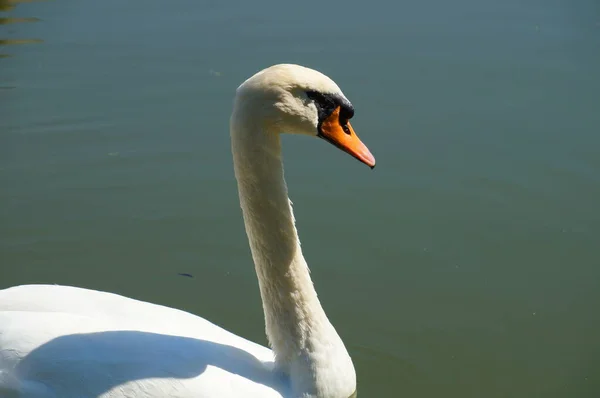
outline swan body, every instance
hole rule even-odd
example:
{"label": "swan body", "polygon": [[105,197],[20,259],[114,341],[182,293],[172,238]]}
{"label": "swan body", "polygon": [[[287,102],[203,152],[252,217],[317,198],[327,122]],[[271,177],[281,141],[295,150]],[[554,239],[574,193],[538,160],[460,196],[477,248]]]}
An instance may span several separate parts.
{"label": "swan body", "polygon": [[327,318],[314,289],[306,262],[302,254],[282,168],[280,133],[287,132],[321,137],[373,168],[376,161],[356,135],[349,122],[354,112],[351,104],[332,80],[317,71],[296,65],[282,64],[262,70],[247,80],[237,89],[230,125],[234,167],[244,222],[258,279],[270,349],[242,338],[200,317],[186,312],[109,293],[73,287],[52,285],[26,285],[0,290],[0,398],[188,398],[239,397],[348,398],[356,395],[356,377],[352,361],[341,339]]}

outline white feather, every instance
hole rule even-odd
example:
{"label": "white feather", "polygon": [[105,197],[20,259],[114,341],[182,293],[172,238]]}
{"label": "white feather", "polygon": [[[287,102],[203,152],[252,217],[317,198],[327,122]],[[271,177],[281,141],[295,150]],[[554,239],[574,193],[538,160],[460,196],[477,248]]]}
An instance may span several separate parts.
{"label": "white feather", "polygon": [[231,122],[231,136],[235,170],[246,229],[258,277],[266,323],[266,331],[273,351],[231,333],[204,319],[186,312],[109,293],[65,286],[33,285],[18,286],[0,291],[0,398],[155,398],[307,397],[348,398],[356,391],[356,379],[353,365],[341,339],[327,318],[315,291],[301,250],[283,174],[279,132],[315,135],[317,127],[317,108],[305,97],[304,90],[313,90],[343,95],[335,83],[319,72],[295,65],[276,65],[258,73],[238,87]]}

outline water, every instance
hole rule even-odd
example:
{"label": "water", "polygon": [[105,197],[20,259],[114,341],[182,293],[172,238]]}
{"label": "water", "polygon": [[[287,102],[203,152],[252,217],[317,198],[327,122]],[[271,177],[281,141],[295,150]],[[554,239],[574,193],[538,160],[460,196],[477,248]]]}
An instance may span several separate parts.
{"label": "water", "polygon": [[239,334],[265,344],[260,298],[238,205],[229,146],[228,119],[235,87],[257,70],[278,62],[295,62],[321,70],[336,80],[357,108],[353,126],[378,159],[374,172],[323,142],[300,137],[284,137],[286,172],[305,253],[326,311],[348,346],[358,371],[358,397],[600,397],[600,253],[600,7],[597,1],[436,0],[319,2],[307,0],[297,4],[272,0],[259,2],[51,1],[11,4],[4,0],[0,36],[0,83],[0,287],[35,282],[70,284],[119,293],[195,312]]}

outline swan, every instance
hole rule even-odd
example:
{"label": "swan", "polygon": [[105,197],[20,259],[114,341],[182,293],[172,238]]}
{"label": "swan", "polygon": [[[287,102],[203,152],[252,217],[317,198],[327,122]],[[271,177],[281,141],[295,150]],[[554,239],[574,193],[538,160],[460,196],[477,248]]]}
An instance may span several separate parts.
{"label": "swan", "polygon": [[291,397],[347,398],[356,396],[356,375],[352,361],[344,344],[325,314],[316,293],[300,245],[283,172],[280,133],[302,134],[322,138],[373,168],[376,160],[353,130],[349,120],[354,114],[353,106],[333,80],[316,70],[293,64],[278,64],[259,71],[237,88],[230,120],[231,146],[241,208],[247,236],[258,279],[270,349],[236,335],[200,317],[183,311],[106,292],[56,285],[23,285],[0,290],[0,398],[133,398]]}

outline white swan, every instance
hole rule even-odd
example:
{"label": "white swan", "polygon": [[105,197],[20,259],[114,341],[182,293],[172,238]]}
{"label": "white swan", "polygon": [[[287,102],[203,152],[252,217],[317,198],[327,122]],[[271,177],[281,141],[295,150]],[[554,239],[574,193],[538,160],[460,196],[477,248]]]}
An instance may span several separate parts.
{"label": "white swan", "polygon": [[243,216],[259,283],[266,323],[266,331],[272,350],[260,346],[189,313],[108,293],[66,286],[26,285],[0,290],[0,397],[55,398],[126,398],[299,397],[348,398],[356,394],[356,375],[350,356],[319,302],[300,245],[283,175],[280,132],[306,134],[323,138],[373,168],[376,160],[358,138],[348,121],[353,115],[353,107],[335,83],[319,72],[296,65],[285,64],[272,66],[252,76],[237,89],[230,126],[234,164]]}

